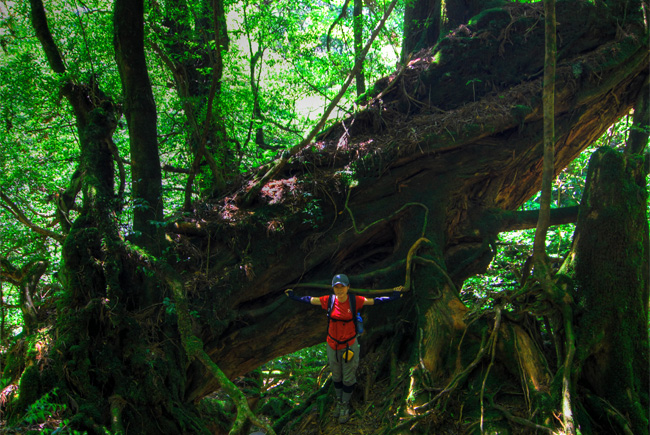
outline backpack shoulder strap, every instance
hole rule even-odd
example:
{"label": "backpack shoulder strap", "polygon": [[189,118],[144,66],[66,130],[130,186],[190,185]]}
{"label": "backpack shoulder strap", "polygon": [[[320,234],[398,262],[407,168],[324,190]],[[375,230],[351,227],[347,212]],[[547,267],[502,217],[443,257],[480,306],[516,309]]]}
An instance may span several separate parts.
{"label": "backpack shoulder strap", "polygon": [[327,312],[328,320],[331,316],[331,314],[334,306],[335,300],[335,296],[331,294],[330,294],[328,298],[328,308]]}

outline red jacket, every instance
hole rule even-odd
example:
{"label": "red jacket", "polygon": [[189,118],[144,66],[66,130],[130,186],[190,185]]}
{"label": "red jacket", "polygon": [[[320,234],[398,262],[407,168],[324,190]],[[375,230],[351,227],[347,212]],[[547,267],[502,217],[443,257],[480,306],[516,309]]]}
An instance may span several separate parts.
{"label": "red jacket", "polygon": [[[346,302],[342,303],[332,294],[335,299],[328,331],[327,342],[330,347],[335,350],[343,349],[350,345],[354,344],[356,334],[355,325],[353,321],[349,298]],[[351,295],[348,297],[355,297],[356,307],[357,313],[361,310],[366,299],[365,297]],[[326,295],[320,297],[321,306],[325,311],[329,308],[328,303],[330,295]],[[343,343],[337,343],[334,339],[341,341],[350,340]]]}

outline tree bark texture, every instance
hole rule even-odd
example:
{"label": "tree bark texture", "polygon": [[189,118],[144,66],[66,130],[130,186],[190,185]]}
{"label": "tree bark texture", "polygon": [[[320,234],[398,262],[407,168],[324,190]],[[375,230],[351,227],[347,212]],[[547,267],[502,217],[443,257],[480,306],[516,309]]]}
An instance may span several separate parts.
{"label": "tree bark texture", "polygon": [[[192,221],[175,223],[176,231],[188,233],[203,257],[202,265],[209,264],[209,274],[224,274],[220,280],[206,278],[210,284],[197,294],[196,304],[207,309],[208,294],[226,295],[231,304],[212,306],[204,315],[220,320],[204,339],[211,355],[230,377],[247,372],[265,360],[321,341],[323,320],[314,310],[300,310],[281,299],[283,289],[305,281],[326,283],[332,273],[345,272],[353,276],[353,287],[391,288],[404,279],[403,262],[412,244],[423,233],[431,242],[424,262],[436,284],[423,284],[422,294],[437,301],[440,285],[457,284],[487,267],[492,257],[491,243],[504,226],[496,210],[513,211],[539,189],[542,167],[543,133],[541,98],[541,53],[532,40],[543,41],[543,24],[531,28],[530,18],[542,13],[538,6],[515,5],[511,11],[495,12],[495,17],[504,16],[503,26],[514,32],[501,41],[480,37],[480,32],[499,33],[479,22],[472,37],[450,39],[440,46],[442,61],[424,60],[378,84],[378,97],[353,118],[319,136],[314,148],[302,151],[285,168],[280,179],[267,183],[250,210],[238,208],[235,197],[229,197]],[[555,109],[557,170],[564,167],[634,105],[648,59],[647,47],[636,45],[631,38],[614,42],[610,28],[591,29],[587,24],[596,8],[582,4],[562,4],[558,13],[559,66]],[[476,89],[476,103],[470,93],[459,97],[465,86],[447,73],[457,68],[464,78],[466,66],[452,54],[464,57],[462,47],[493,63],[503,81],[491,83],[492,91]],[[329,175],[308,187],[313,208],[309,208],[295,180],[307,170]],[[501,59],[511,59],[511,53],[531,75],[528,79],[512,85]],[[200,376],[188,387],[188,398],[200,397],[215,387]],[[367,312],[369,326],[381,317],[379,308]],[[351,141],[345,148],[336,148],[341,135],[351,134]],[[409,303],[402,301],[399,316],[408,318]],[[425,320],[431,302],[417,309]],[[274,335],[273,340],[259,340],[264,330]],[[516,40],[525,28],[530,40]],[[347,184],[346,176],[354,177],[356,187]],[[589,30],[577,35],[575,25]],[[528,58],[516,42],[524,44]],[[511,60],[506,68],[513,73]],[[461,106],[462,97],[470,103]]]}
{"label": "tree bark texture", "polygon": [[[595,152],[590,161],[586,187],[579,215],[568,269],[575,278],[576,284],[574,296],[577,305],[575,316],[577,348],[575,369],[579,377],[578,385],[585,385],[599,397],[624,414],[634,434],[647,434],[650,385],[648,367],[650,363],[647,332],[649,288],[648,252],[649,248],[647,206],[646,175],[643,158],[638,156],[626,156],[607,147]],[[604,419],[609,414],[602,400],[603,412],[593,414]]]}
{"label": "tree bark texture", "polygon": [[402,40],[402,46],[401,61],[406,62],[409,56],[424,48],[432,47],[437,43],[441,32],[441,19],[442,5],[440,0],[410,0],[405,3],[404,16],[404,32]]}
{"label": "tree bark texture", "polygon": [[[91,111],[76,110],[85,121],[81,131],[84,208],[63,245],[65,266],[60,278],[67,291],[59,313],[56,370],[81,409],[76,424],[97,432],[109,423],[144,433],[202,432],[193,403],[221,386],[214,372],[233,379],[276,357],[324,341],[326,316],[318,307],[298,307],[283,295],[287,287],[319,297],[335,272],[350,275],[353,289],[389,289],[406,285],[407,295],[390,305],[371,307],[365,313],[364,353],[383,348],[384,364],[400,364],[406,374],[412,369],[430,390],[450,391],[466,381],[477,387],[472,397],[473,412],[482,414],[494,396],[484,394],[487,380],[521,376],[531,392],[529,403],[543,403],[553,392],[552,374],[538,353],[535,333],[522,322],[503,321],[502,307],[494,307],[495,319],[482,318],[471,324],[458,290],[465,279],[485,270],[491,260],[497,233],[528,218],[513,217],[514,211],[539,189],[543,165],[542,52],[544,34],[542,5],[515,4],[488,11],[478,20],[439,42],[436,53],[420,57],[375,85],[375,93],[362,111],[321,133],[309,147],[298,147],[267,180],[268,168],[262,168],[233,194],[206,203],[192,215],[180,217],[166,229],[175,246],[175,265],[183,282],[184,297],[195,316],[178,316],[179,302],[146,306],[137,296],[145,279],[140,271],[152,263],[122,242],[110,217],[114,206],[114,168],[107,149],[115,124],[115,106],[107,104]],[[648,48],[642,27],[627,26],[617,35],[615,22],[603,18],[601,6],[563,1],[558,7],[558,59],[555,116],[556,169],[563,168],[633,106],[647,76]],[[609,329],[586,310],[576,318],[578,344],[577,365],[592,388],[611,395],[617,409],[628,403],[595,380],[601,373],[617,381],[613,342],[593,339]],[[119,31],[127,18],[116,29],[125,84],[144,71],[139,46]],[[220,372],[204,359],[190,361],[179,340],[179,321],[188,346],[200,343]],[[647,303],[647,273],[645,290],[629,289],[626,304]],[[647,377],[628,383],[639,404],[648,403],[640,391]],[[641,409],[633,407],[628,417],[637,428],[645,420]],[[116,17],[135,6],[117,0]],[[592,295],[584,291],[585,302],[602,300],[601,289]],[[634,342],[638,318],[624,330]],[[622,375],[628,381],[637,373],[636,361]],[[638,270],[625,276],[630,282],[644,276]],[[423,395],[413,404],[429,409]],[[500,359],[509,370],[492,369]]]}
{"label": "tree bark texture", "polygon": [[144,1],[116,0],[114,6],[114,40],[116,60],[122,83],[124,98],[124,112],[129,129],[132,178],[132,190],[134,205],[133,228],[139,245],[149,250],[153,255],[159,255],[161,251],[161,241],[162,235],[159,224],[163,216],[162,179],[157,141],[157,114],[146,63],[144,48]]}

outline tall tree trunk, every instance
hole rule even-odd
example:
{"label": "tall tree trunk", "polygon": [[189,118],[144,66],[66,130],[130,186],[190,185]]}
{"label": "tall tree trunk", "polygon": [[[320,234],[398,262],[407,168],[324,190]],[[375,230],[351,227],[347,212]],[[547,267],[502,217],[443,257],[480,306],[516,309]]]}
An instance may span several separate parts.
{"label": "tall tree trunk", "polygon": [[157,113],[147,69],[144,48],[144,0],[116,0],[114,6],[114,39],[117,66],[121,77],[124,94],[124,110],[129,130],[132,178],[133,214],[134,212],[133,226],[137,243],[148,250],[154,255],[159,255],[162,249],[162,235],[160,223],[163,217],[162,181],[157,139]]}
{"label": "tall tree trunk", "polygon": [[555,0],[544,0],[545,18],[545,50],[543,96],[543,114],[544,153],[539,218],[535,234],[533,252],[538,276],[543,279],[549,278],[546,263],[546,236],[550,220],[550,208],[552,192],[552,184],[555,174],[555,154],[554,150],[555,138],[555,103],[556,59],[557,48],[556,39],[556,25]]}
{"label": "tall tree trunk", "polygon": [[574,295],[575,300],[576,354],[574,370],[578,376],[577,383],[590,391],[588,406],[596,411],[590,413],[597,424],[606,427],[611,426],[615,433],[647,434],[650,385],[648,367],[650,363],[647,331],[649,291],[650,285],[648,265],[649,240],[648,236],[647,197],[643,157],[625,155],[609,148],[596,150],[591,159],[571,253],[564,270],[574,276],[576,284]]}

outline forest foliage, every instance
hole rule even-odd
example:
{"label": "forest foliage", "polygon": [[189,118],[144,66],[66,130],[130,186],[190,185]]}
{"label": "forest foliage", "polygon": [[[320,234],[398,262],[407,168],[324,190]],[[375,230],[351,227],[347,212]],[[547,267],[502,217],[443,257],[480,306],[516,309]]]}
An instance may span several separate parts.
{"label": "forest foliage", "polygon": [[[187,196],[197,203],[224,194],[249,177],[250,171],[281,156],[308,134],[355,65],[355,21],[352,2],[340,0],[321,2],[290,0],[263,2],[225,1],[226,40],[201,28],[202,14],[209,13],[209,1],[197,1],[194,9],[183,9],[180,1],[145,2],[145,49],[157,114],[157,137],[163,177],[164,220],[152,224],[163,228],[187,211]],[[102,96],[123,106],[123,90],[115,59],[112,0],[53,0],[46,2],[47,18],[65,64],[65,73],[52,72],[30,19],[30,2],[0,2],[0,263],[1,318],[0,323],[0,402],[10,399],[22,366],[11,358],[11,351],[19,341],[39,364],[48,364],[40,352],[59,299],[65,290],[57,274],[61,266],[62,245],[71,224],[81,213],[74,188],[80,153],[76,118],[60,91],[66,81],[101,84]],[[272,420],[280,417],[286,410],[306,400],[307,392],[321,385],[317,375],[323,358],[320,349],[307,349],[300,356],[290,355],[257,370],[264,381],[258,411]],[[490,308],[495,294],[518,287],[525,262],[532,252],[533,230],[499,234],[498,253],[486,273],[467,280],[460,291],[462,300],[473,309]],[[394,71],[401,57],[405,1],[400,1],[371,47],[362,65],[367,90],[350,86],[326,123],[327,127],[358,109],[373,91],[372,84]],[[580,204],[590,154],[603,144],[623,150],[632,125],[631,113],[609,128],[608,132],[553,180],[553,208]],[[128,130],[125,119],[119,119],[112,138],[119,159],[120,212],[112,217],[118,221],[122,239],[136,238],[132,224],[134,209],[148,206],[133,200]],[[65,413],[51,392],[34,400],[16,427],[33,427]],[[195,172],[190,174],[207,116],[214,117],[218,126],[211,149],[215,162],[202,161]],[[547,252],[560,260],[570,249],[574,226],[567,224],[551,228],[547,240]],[[364,1],[362,20],[364,42],[381,19],[390,1]],[[180,93],[177,85],[180,66],[193,71],[195,88]],[[219,90],[211,104],[206,101],[216,73],[214,59],[223,59]],[[320,218],[318,201],[305,197],[305,219],[316,224]],[[233,405],[218,395],[203,403],[207,409],[220,401],[219,412]],[[539,208],[539,193],[522,206],[523,211]],[[297,373],[301,383],[292,382],[287,373]],[[66,420],[54,423],[48,430],[66,426]],[[168,298],[164,303],[169,310],[176,309]],[[37,271],[34,285],[26,283]],[[467,89],[476,84],[467,80]],[[196,110],[189,114],[188,104]]]}

